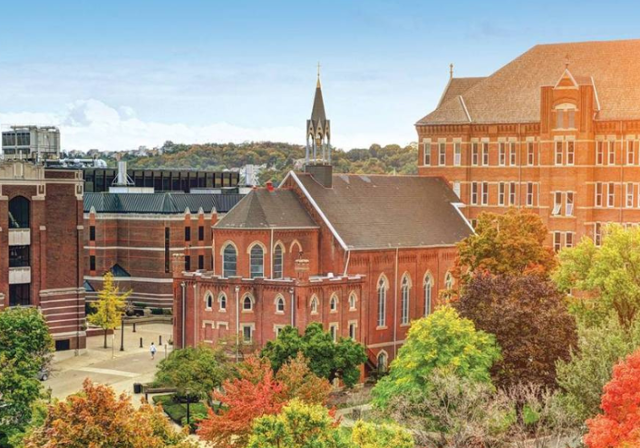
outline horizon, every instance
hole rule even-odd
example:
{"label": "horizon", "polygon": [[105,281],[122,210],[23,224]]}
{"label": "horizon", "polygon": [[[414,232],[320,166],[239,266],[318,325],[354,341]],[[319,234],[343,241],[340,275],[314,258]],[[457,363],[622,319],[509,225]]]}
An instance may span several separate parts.
{"label": "horizon", "polygon": [[[267,5],[246,0],[232,4],[219,4],[193,0],[177,5],[166,1],[85,5],[76,0],[54,5],[41,1],[31,2],[28,34],[20,20],[8,21],[0,32],[5,51],[0,55],[0,125],[27,124],[60,126],[63,150],[119,151],[161,146],[166,140],[184,144],[257,142],[270,141],[304,145],[304,124],[311,112],[316,76],[316,63],[321,63],[321,78],[327,114],[332,123],[334,147],[341,149],[366,148],[373,144],[405,146],[418,140],[413,124],[434,109],[449,79],[449,64],[454,63],[454,77],[488,76],[537,44],[627,39],[638,36],[633,11],[640,12],[640,5],[626,6],[633,10],[621,17],[615,8],[600,9],[594,1],[584,2],[579,10],[558,3],[544,2],[512,10],[507,2],[495,2],[490,6],[461,2],[464,6],[412,1],[384,2],[326,2],[321,8],[290,2]],[[24,11],[24,5],[5,5],[6,16],[11,17]]]}

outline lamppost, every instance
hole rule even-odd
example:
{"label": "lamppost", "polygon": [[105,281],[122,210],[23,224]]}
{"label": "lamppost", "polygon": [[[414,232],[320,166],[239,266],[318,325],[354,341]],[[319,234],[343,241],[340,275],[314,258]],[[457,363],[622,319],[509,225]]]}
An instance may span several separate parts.
{"label": "lamppost", "polygon": [[120,351],[124,351],[124,313],[121,317],[121,342]]}

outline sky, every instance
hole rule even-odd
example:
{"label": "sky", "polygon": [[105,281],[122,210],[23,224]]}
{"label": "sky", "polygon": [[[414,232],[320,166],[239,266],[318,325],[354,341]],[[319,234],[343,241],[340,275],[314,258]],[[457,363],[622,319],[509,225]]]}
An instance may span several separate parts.
{"label": "sky", "polygon": [[417,138],[413,123],[434,109],[449,78],[449,64],[454,63],[454,76],[487,76],[534,45],[543,43],[640,38],[640,2],[604,1],[557,2],[479,1],[288,1],[210,0],[8,1],[2,0],[0,36],[0,124],[58,125],[61,129],[63,149],[119,150],[158,146],[168,140],[178,143],[277,141],[304,144],[305,121],[310,115],[319,61],[327,117],[332,121],[332,145],[345,150],[377,143],[406,145]]}

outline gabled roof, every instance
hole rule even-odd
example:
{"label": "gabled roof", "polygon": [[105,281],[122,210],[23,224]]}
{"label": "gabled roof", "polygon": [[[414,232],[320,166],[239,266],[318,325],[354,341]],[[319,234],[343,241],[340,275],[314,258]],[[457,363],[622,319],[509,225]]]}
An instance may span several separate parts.
{"label": "gabled roof", "polygon": [[147,214],[174,214],[183,213],[187,208],[193,213],[197,213],[201,207],[208,214],[215,208],[218,213],[226,213],[242,199],[243,195],[237,194],[199,194],[176,192],[150,193],[100,193],[90,192],[84,194],[84,211],[89,212],[93,206],[97,213],[126,213]]}
{"label": "gabled roof", "polygon": [[337,174],[333,176],[332,188],[325,188],[307,173],[292,173],[288,173],[300,186],[320,212],[345,249],[366,249],[408,247],[441,246],[453,245],[472,233],[471,227],[454,204],[460,201],[442,178],[413,176],[357,175]]}
{"label": "gabled roof", "polygon": [[462,95],[479,82],[485,79],[484,77],[464,77],[462,78],[451,78],[447,86],[439,103],[441,105],[447,102],[451,99]]}
{"label": "gabled roof", "polygon": [[239,229],[280,228],[301,228],[318,227],[301,204],[293,191],[285,189],[276,189],[272,191],[265,189],[257,189],[252,191],[215,225],[216,229]]}
{"label": "gabled roof", "polygon": [[[567,66],[578,84],[593,83],[597,88],[597,93],[601,109],[597,118],[601,120],[640,119],[640,39],[630,40],[539,45],[532,48],[488,77],[480,79],[461,93],[457,92],[459,86],[462,91],[464,86],[455,81],[447,88],[443,99],[436,109],[415,124],[419,125],[468,123],[470,116],[473,123],[505,123],[536,122],[540,121],[540,92],[542,86],[555,86]],[[456,92],[447,92],[453,86]],[[465,114],[464,105],[470,114]]]}

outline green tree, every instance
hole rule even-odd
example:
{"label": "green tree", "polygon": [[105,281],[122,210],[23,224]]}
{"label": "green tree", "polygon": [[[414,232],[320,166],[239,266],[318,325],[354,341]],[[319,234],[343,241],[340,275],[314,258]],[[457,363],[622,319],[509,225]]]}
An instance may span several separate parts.
{"label": "green tree", "polygon": [[107,348],[107,336],[108,330],[115,330],[120,323],[126,306],[126,300],[131,295],[131,291],[126,292],[121,294],[114,280],[112,272],[107,272],[103,277],[103,287],[98,293],[98,300],[89,304],[95,312],[87,316],[87,320],[92,324],[104,329],[104,348]]}
{"label": "green tree", "polygon": [[396,424],[386,424],[388,423],[377,424],[366,422],[361,420],[356,422],[352,430],[352,441],[357,447],[364,448],[411,448],[415,447],[413,437],[409,431]]}
{"label": "green tree", "polygon": [[384,408],[394,396],[403,396],[413,391],[421,391],[430,390],[432,386],[431,380],[434,369],[439,369],[473,381],[491,384],[490,370],[495,361],[500,360],[500,350],[493,335],[477,330],[471,320],[460,318],[457,312],[451,307],[443,307],[427,317],[417,320],[412,323],[405,341],[396,358],[391,364],[389,374],[380,380],[373,390],[374,402],[377,406]]}
{"label": "green tree", "polygon": [[247,448],[350,448],[349,442],[342,437],[327,409],[320,405],[309,405],[295,399],[283,407],[282,411],[276,415],[269,415],[258,418],[254,421]]}
{"label": "green tree", "polygon": [[197,396],[200,400],[208,398],[212,391],[233,375],[233,369],[228,361],[226,351],[221,347],[213,347],[209,345],[201,344],[196,347],[188,347],[172,351],[167,358],[162,360],[159,364],[155,376],[155,382],[159,385],[177,388],[177,394],[182,397],[191,396]]}
{"label": "green tree", "polygon": [[640,228],[634,227],[626,229],[617,224],[610,224],[605,229],[606,235],[603,239],[601,247],[597,248],[591,239],[584,237],[576,247],[563,250],[559,253],[560,264],[553,276],[560,289],[568,291],[572,289],[581,291],[580,297],[575,299],[573,308],[578,317],[593,324],[607,317],[612,309],[615,312],[622,325],[628,327],[636,318],[640,309]]}
{"label": "green tree", "polygon": [[330,333],[323,331],[321,323],[311,323],[305,330],[302,336],[295,327],[288,326],[283,329],[276,339],[268,342],[261,352],[261,356],[269,359],[272,367],[276,372],[289,360],[296,357],[300,351],[309,361],[309,367],[315,375],[332,381],[336,378],[341,379],[348,388],[356,384],[360,376],[360,367],[367,359],[363,346],[349,338],[340,338],[336,344]]}

